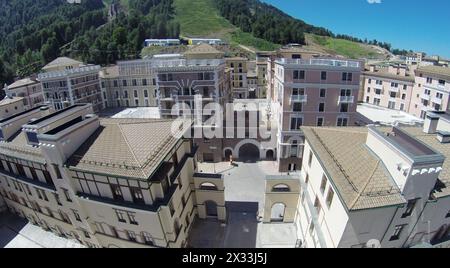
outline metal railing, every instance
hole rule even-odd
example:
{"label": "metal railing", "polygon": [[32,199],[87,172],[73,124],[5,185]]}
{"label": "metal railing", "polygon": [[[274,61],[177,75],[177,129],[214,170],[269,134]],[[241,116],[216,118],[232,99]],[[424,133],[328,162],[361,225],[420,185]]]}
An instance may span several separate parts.
{"label": "metal railing", "polygon": [[361,63],[357,61],[344,60],[328,59],[290,59],[283,58],[281,59],[277,60],[283,64],[307,65],[316,65],[325,66],[340,67],[359,68],[361,67]]}

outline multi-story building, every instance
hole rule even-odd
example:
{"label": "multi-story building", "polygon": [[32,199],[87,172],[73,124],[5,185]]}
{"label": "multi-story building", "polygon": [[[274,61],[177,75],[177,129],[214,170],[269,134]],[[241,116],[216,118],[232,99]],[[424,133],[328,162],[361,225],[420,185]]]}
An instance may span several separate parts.
{"label": "multi-story building", "polygon": [[226,58],[226,64],[230,71],[230,82],[232,94],[234,99],[248,99],[250,94],[249,92],[249,88],[247,79],[247,75],[249,70],[247,64],[248,66],[248,59],[241,57],[235,57],[231,58]]}
{"label": "multi-story building", "polygon": [[[169,116],[174,116],[172,108],[176,107],[183,108],[180,104],[187,104],[192,114],[194,108],[202,110],[208,103],[215,103],[224,106],[230,98],[229,85],[229,79],[226,75],[225,68],[225,61],[222,59],[190,59],[181,58],[177,59],[155,60],[154,63],[157,79],[157,100],[161,115],[164,117]],[[194,107],[196,97],[202,97],[202,107]]]}
{"label": "multi-story building", "polygon": [[[299,245],[306,247],[345,247],[383,247],[387,248],[410,247],[424,243],[437,246],[450,238],[450,180],[448,176],[449,138],[450,122],[446,114],[429,114],[424,129],[417,127],[324,128],[310,127],[303,128],[306,139],[301,173],[295,176],[300,182],[301,191],[299,196],[291,196],[278,192],[278,199],[289,198],[298,201],[297,206],[286,211],[297,211],[296,216],[288,221],[295,222],[298,232]],[[276,202],[277,198],[274,192],[271,197]]]}
{"label": "multi-story building", "polygon": [[110,66],[102,68],[99,73],[99,77],[101,88],[102,93],[105,105],[105,108],[122,107],[121,99],[122,93],[120,81],[119,71],[119,67],[116,65],[113,66]]}
{"label": "multi-story building", "polygon": [[11,84],[6,87],[5,90],[6,96],[11,97],[23,97],[24,105],[26,109],[33,108],[42,105],[44,102],[44,97],[40,82],[35,79],[30,77],[31,78],[26,78],[18,80]]}
{"label": "multi-story building", "polygon": [[274,92],[272,110],[273,114],[277,116],[278,128],[278,138],[277,159],[280,171],[293,171],[301,168],[303,140],[301,126],[338,126],[342,127],[355,125],[356,117],[356,112],[361,72],[363,68],[362,63],[358,61],[329,59],[284,59],[274,60]]}
{"label": "multi-story building", "polygon": [[413,91],[410,109],[410,113],[420,118],[424,119],[428,111],[446,111],[450,109],[450,68],[435,66],[425,66],[419,67],[415,70],[415,85]]}
{"label": "multi-story building", "polygon": [[196,173],[196,150],[191,140],[182,138],[186,131],[190,131],[192,121],[136,119],[100,119],[93,114],[92,104],[78,104],[50,114],[48,109],[38,107],[1,121],[0,166],[0,192],[10,211],[27,218],[33,223],[65,237],[71,237],[90,247],[181,247],[185,245],[187,236],[195,216],[225,219],[222,176]]}
{"label": "multi-story building", "polygon": [[24,98],[22,97],[10,97],[6,96],[3,100],[0,101],[0,119],[6,118],[23,111],[26,110],[24,103]]}
{"label": "multi-story building", "polygon": [[364,73],[362,91],[363,101],[375,105],[391,109],[409,112],[410,110],[411,99],[413,95],[414,81],[414,75],[410,74],[406,66],[390,66],[378,69],[374,66],[370,66],[370,70],[365,72]]}
{"label": "multi-story building", "polygon": [[55,109],[60,110],[72,105],[82,103],[92,103],[95,113],[105,108],[104,107],[102,92],[99,81],[99,76],[100,66],[94,65],[86,65],[78,61],[64,57],[60,57],[43,67],[43,73],[38,74],[38,78],[42,85],[45,101],[49,104],[53,105]]}

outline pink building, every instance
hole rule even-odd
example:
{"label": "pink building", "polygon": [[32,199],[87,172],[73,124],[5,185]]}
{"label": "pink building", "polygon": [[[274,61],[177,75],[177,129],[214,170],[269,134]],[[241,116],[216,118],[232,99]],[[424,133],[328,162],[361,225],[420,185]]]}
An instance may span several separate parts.
{"label": "pink building", "polygon": [[423,67],[418,67],[415,72],[415,85],[413,90],[413,94],[411,102],[410,113],[416,116],[424,119],[428,111],[446,111],[450,110],[449,104],[450,94],[450,68],[434,66],[425,66]]}
{"label": "pink building", "polygon": [[391,66],[384,68],[376,69],[376,66],[371,66],[370,71],[364,72],[363,89],[363,101],[375,105],[395,110],[401,110],[399,111],[409,112],[413,89],[414,87],[414,76],[409,74],[408,69],[402,66]]}
{"label": "pink building", "polygon": [[363,63],[358,61],[331,59],[280,59],[275,61],[274,74],[274,94],[273,98],[278,124],[278,134],[277,157],[280,171],[293,171],[301,167],[304,138],[300,126],[351,126],[355,124],[357,103],[360,84],[360,79]]}

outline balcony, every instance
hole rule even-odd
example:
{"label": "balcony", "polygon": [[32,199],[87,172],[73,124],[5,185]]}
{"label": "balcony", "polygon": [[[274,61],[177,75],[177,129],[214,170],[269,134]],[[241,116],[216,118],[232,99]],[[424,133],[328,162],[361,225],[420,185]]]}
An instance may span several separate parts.
{"label": "balcony", "polygon": [[432,99],[432,102],[439,105],[442,105],[443,102],[442,99],[436,98],[436,97]]}
{"label": "balcony", "polygon": [[422,94],[421,97],[421,99],[425,100],[430,101],[430,97],[431,99],[430,95],[424,94]]}
{"label": "balcony", "polygon": [[306,103],[308,98],[307,99],[307,95],[292,95],[290,101],[292,103]]}
{"label": "balcony", "polygon": [[399,88],[396,88],[392,87],[389,89],[390,92],[399,93],[400,89],[399,91]]}
{"label": "balcony", "polygon": [[353,96],[340,96],[338,100],[338,104],[347,103],[354,103],[355,97]]}

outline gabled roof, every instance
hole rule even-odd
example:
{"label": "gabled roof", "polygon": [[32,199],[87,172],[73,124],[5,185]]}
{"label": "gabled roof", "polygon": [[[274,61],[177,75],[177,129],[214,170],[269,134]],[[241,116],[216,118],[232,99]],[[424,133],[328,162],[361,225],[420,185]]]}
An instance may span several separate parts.
{"label": "gabled roof", "polygon": [[42,68],[44,70],[60,66],[79,65],[84,64],[81,62],[70,58],[64,57],[58,57],[58,58],[49,63]]}
{"label": "gabled roof", "polygon": [[8,88],[9,90],[22,87],[29,85],[35,84],[39,83],[39,82],[28,77],[28,78],[21,79],[16,81],[8,86]]}
{"label": "gabled roof", "polygon": [[114,176],[147,180],[162,162],[166,156],[179,140],[179,137],[173,137],[171,130],[174,120],[134,119],[101,119],[100,126],[72,156],[67,162],[67,166],[73,170],[104,174]]}
{"label": "gabled roof", "polygon": [[434,66],[421,66],[417,68],[416,73],[418,72],[422,72],[432,74],[449,77],[450,79],[450,68],[446,67]]}

